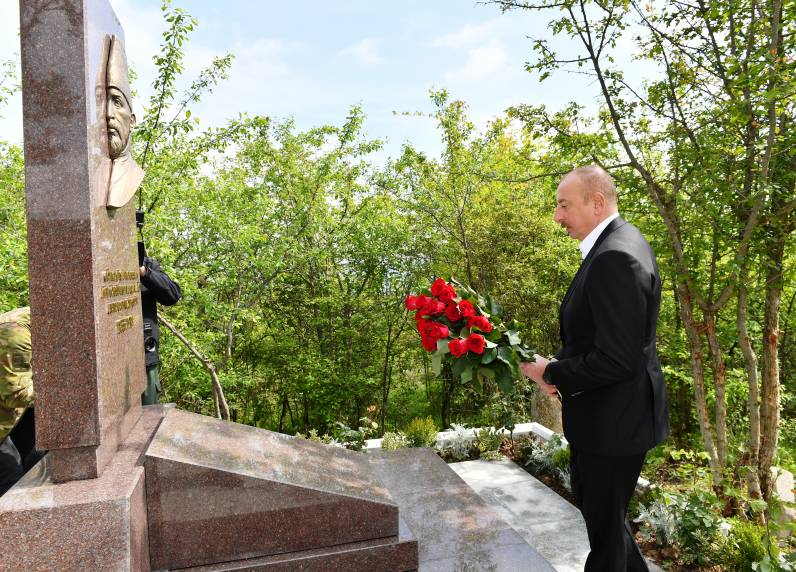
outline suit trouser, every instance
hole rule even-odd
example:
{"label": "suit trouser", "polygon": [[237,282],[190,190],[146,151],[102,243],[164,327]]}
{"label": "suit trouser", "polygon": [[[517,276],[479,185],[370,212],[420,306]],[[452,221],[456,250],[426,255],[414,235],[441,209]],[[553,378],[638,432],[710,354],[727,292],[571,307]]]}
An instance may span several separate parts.
{"label": "suit trouser", "polygon": [[572,492],[585,520],[591,550],[585,566],[585,572],[648,572],[648,568],[632,535],[626,520],[627,508],[637,483],[646,453],[628,456],[607,456],[590,454],[571,447],[570,466]]}

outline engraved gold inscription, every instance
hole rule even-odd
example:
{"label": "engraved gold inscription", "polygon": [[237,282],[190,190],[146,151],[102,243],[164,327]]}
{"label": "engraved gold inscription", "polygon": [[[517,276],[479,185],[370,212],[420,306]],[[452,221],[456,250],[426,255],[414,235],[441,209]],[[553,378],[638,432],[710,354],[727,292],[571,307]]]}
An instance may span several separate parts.
{"label": "engraved gold inscription", "polygon": [[138,304],[138,297],[133,297],[129,298],[108,304],[107,311],[108,314],[112,314],[122,310],[126,310]]}
{"label": "engraved gold inscription", "polygon": [[132,327],[134,322],[134,318],[132,315],[128,315],[128,316],[116,321],[117,333],[119,334],[123,333]]}
{"label": "engraved gold inscription", "polygon": [[140,291],[140,281],[133,284],[126,284],[102,287],[101,292],[101,298],[106,298],[124,295],[135,294]]}
{"label": "engraved gold inscription", "polygon": [[103,272],[103,281],[106,282],[131,281],[138,280],[140,276],[139,271],[114,270],[111,270]]}

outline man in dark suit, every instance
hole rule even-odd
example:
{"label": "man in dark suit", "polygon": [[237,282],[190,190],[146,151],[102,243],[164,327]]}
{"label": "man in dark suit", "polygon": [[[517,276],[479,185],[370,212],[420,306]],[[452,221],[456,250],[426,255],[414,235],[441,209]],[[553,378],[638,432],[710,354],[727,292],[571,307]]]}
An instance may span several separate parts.
{"label": "man in dark suit", "polygon": [[523,364],[522,369],[546,394],[561,396],[564,433],[570,445],[572,491],[586,523],[591,550],[585,568],[587,572],[645,571],[649,570],[627,525],[626,512],[647,451],[663,441],[669,432],[667,395],[656,350],[656,326],[660,304],[661,282],[654,253],[638,229],[618,216],[616,189],[610,175],[598,166],[579,167],[565,176],[558,187],[555,221],[565,227],[570,237],[579,240],[583,261],[562,303],[559,315],[562,347],[551,361],[536,355],[536,362]]}

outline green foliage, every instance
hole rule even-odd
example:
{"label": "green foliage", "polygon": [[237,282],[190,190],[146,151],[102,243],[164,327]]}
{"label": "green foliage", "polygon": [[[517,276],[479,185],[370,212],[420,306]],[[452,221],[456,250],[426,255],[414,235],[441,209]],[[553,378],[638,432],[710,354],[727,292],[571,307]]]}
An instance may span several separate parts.
{"label": "green foliage", "polygon": [[[542,441],[532,435],[519,441],[520,459],[532,474],[557,476],[559,470],[568,470],[569,448],[563,444],[561,435],[555,434],[547,441]],[[566,458],[567,463],[563,464]]]}
{"label": "green foliage", "polygon": [[444,452],[448,452],[453,460],[458,461],[462,461],[468,459],[470,455],[470,451],[473,443],[473,438],[469,433],[465,425],[453,423],[450,428],[455,432],[448,440]]}
{"label": "green foliage", "polygon": [[387,432],[383,435],[381,448],[385,450],[395,450],[404,448],[408,448],[412,446],[411,442],[405,434],[401,432]]}
{"label": "green foliage", "polygon": [[24,175],[23,152],[19,147],[0,142],[0,313],[5,311],[28,304],[28,291],[26,225],[24,203]]}
{"label": "green foliage", "polygon": [[412,447],[433,447],[436,442],[439,430],[431,416],[423,418],[414,418],[405,429],[405,433]]}
{"label": "green foliage", "polygon": [[551,457],[550,461],[553,467],[560,471],[565,471],[569,470],[570,462],[570,450],[568,446],[567,447],[558,449],[554,451]]}
{"label": "green foliage", "polygon": [[664,490],[650,505],[638,504],[639,515],[633,521],[639,523],[642,535],[647,539],[653,538],[662,546],[675,546],[678,550],[678,560],[679,564],[701,566],[722,562],[726,555],[728,523],[720,516],[720,507],[717,497],[712,492],[703,490],[694,490],[687,494]]}
{"label": "green foliage", "polygon": [[[768,556],[767,546],[768,542],[766,528],[759,524],[738,519],[730,520],[732,527],[730,533],[730,546],[731,553],[729,557],[739,572],[746,572],[754,570],[753,565],[762,561]],[[772,555],[776,558],[778,554],[778,549],[774,543]]]}
{"label": "green foliage", "polygon": [[369,420],[368,418],[364,417],[359,420],[360,426],[354,429],[341,422],[336,422],[334,434],[336,441],[342,444],[345,448],[358,451],[363,449],[365,444],[365,440],[375,433],[378,428],[378,424]]}
{"label": "green foliage", "polygon": [[485,454],[497,452],[502,444],[506,437],[503,433],[496,430],[492,427],[486,427],[476,432],[473,444],[478,450],[483,458]]}

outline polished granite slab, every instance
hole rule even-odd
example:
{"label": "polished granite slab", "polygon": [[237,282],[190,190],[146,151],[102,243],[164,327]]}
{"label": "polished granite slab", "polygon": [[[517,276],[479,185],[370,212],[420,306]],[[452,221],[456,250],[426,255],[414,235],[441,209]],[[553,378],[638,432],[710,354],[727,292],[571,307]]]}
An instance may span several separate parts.
{"label": "polished granite slab", "polygon": [[485,501],[430,449],[405,449],[396,451],[376,451],[369,453],[380,476],[400,508],[401,514],[419,542],[419,570],[431,572],[464,571],[521,572],[550,572],[554,570],[547,560],[519,534]]}
{"label": "polished granite slab", "polygon": [[150,552],[153,569],[182,568],[328,547],[377,539],[397,539],[399,535],[398,507],[374,470],[365,454],[182,411],[172,409],[163,420],[145,456]]}

